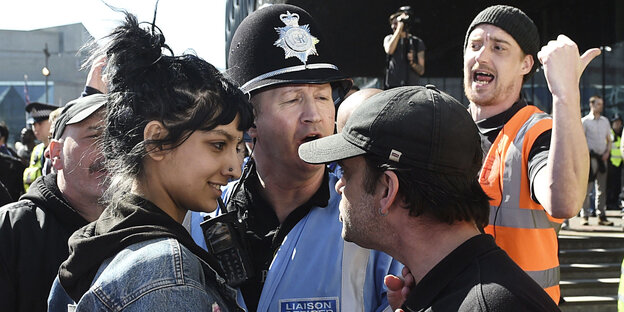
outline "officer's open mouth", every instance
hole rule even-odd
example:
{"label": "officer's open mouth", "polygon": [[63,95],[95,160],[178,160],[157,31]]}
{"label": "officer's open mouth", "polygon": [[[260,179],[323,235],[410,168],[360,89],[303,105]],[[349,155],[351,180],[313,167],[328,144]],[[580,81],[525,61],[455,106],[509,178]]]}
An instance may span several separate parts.
{"label": "officer's open mouth", "polygon": [[301,141],[304,143],[306,143],[317,139],[321,137],[320,136],[316,134],[312,135],[310,135],[306,137]]}
{"label": "officer's open mouth", "polygon": [[488,84],[494,80],[494,75],[484,72],[478,71],[473,73],[473,81],[479,84]]}

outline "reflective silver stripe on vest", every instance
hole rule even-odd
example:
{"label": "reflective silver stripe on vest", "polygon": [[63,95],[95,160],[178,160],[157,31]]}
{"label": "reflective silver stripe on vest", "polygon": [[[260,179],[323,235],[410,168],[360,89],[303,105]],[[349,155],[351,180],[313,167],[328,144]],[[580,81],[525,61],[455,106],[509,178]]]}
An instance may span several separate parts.
{"label": "reflective silver stripe on vest", "polygon": [[546,288],[559,285],[560,275],[560,271],[559,267],[555,267],[550,269],[538,271],[525,271],[529,276],[539,284],[542,288]]}
{"label": "reflective silver stripe on vest", "polygon": [[256,77],[250,80],[246,83],[240,87],[242,92],[248,92],[247,87],[251,84],[261,80],[276,76],[282,74],[310,69],[329,69],[338,70],[338,67],[332,64],[324,63],[318,63],[316,64],[300,65],[283,68],[266,73]]}
{"label": "reflective silver stripe on vest", "polygon": [[522,172],[522,151],[525,135],[530,128],[542,119],[551,118],[547,113],[535,113],[522,125],[512,143],[509,147],[505,161],[505,167],[502,178],[502,193],[500,207],[491,207],[490,218],[490,224],[518,228],[534,228],[538,229],[551,228],[558,232],[559,225],[555,222],[551,222],[548,218],[547,213],[543,210],[536,210],[519,208],[521,190]]}
{"label": "reflective silver stripe on vest", "polygon": [[509,207],[501,208],[497,216],[495,209],[500,209],[496,206],[490,206],[490,209],[495,211],[491,213],[489,222],[493,225],[516,228],[531,229],[545,229],[554,228],[555,222],[552,222],[548,219],[547,214],[544,210],[538,210]]}

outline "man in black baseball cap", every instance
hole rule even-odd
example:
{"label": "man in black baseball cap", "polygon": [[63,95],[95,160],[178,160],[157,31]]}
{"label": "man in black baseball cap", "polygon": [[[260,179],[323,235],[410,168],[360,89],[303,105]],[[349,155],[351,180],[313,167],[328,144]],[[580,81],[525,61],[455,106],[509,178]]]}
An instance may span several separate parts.
{"label": "man in black baseball cap", "polygon": [[52,165],[56,172],[48,174],[34,181],[27,193],[20,197],[19,201],[0,207],[0,245],[5,247],[0,249],[0,262],[6,264],[6,269],[0,276],[0,300],[6,309],[12,311],[24,310],[33,311],[47,311],[47,298],[59,266],[68,256],[67,240],[72,233],[89,222],[96,220],[104,208],[98,204],[105,187],[106,174],[97,142],[104,125],[106,95],[99,94],[80,98],[67,104],[55,122],[55,135],[49,145],[49,155]]}
{"label": "man in black baseball cap", "polygon": [[77,124],[88,118],[101,108],[106,105],[106,95],[102,94],[95,94],[74,100],[66,104],[56,120],[52,133],[53,133],[53,139],[58,140],[63,136],[66,127],[69,125]]}
{"label": "man in black baseball cap", "polygon": [[[310,307],[334,311],[379,310],[387,306],[383,278],[388,273],[398,274],[402,266],[385,254],[345,243],[340,234],[341,226],[338,220],[338,208],[339,196],[333,191],[337,178],[323,165],[309,165],[298,157],[297,150],[302,143],[331,135],[334,130],[335,104],[339,103],[348,91],[352,83],[339,69],[332,56],[334,51],[309,13],[299,7],[283,4],[275,4],[260,9],[245,18],[235,32],[230,48],[226,73],[249,95],[255,116],[255,125],[248,131],[254,146],[249,169],[242,174],[246,179],[232,184],[225,193],[228,211],[245,211],[247,228],[244,239],[250,242],[254,276],[240,287],[248,311],[292,311]],[[194,235],[197,243],[204,246],[203,235]]]}
{"label": "man in black baseball cap", "polygon": [[544,291],[497,246],[491,236],[483,234],[478,230],[488,223],[489,213],[488,197],[481,188],[477,179],[482,159],[478,130],[464,106],[448,95],[429,85],[425,87],[401,87],[379,93],[364,101],[352,114],[341,133],[302,144],[299,149],[299,155],[304,161],[316,164],[338,161],[343,169],[343,176],[336,185],[336,191],[341,194],[340,217],[343,224],[342,237],[365,248],[379,249],[391,255],[409,268],[415,283],[402,307],[405,311],[443,310],[448,311],[478,310],[478,306],[487,306],[490,311],[528,310],[535,311],[559,311]]}

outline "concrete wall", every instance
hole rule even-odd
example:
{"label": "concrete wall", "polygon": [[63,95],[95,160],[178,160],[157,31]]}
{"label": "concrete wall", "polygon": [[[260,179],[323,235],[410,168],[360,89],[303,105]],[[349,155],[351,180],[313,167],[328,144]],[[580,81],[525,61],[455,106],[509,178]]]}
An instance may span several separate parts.
{"label": "concrete wall", "polygon": [[84,88],[87,72],[80,70],[81,64],[86,58],[86,53],[79,53],[81,46],[93,39],[82,24],[71,24],[56,27],[27,31],[0,30],[0,96],[4,95],[1,100],[0,115],[0,122],[5,122],[10,130],[10,145],[17,140],[21,129],[25,126],[26,118],[24,111],[24,76],[28,75],[28,85],[30,101],[45,102],[45,78],[42,73],[42,69],[45,65],[45,56],[43,50],[46,44],[49,52],[48,67],[51,73],[48,79],[48,103],[61,107],[71,100],[79,97]]}
{"label": "concrete wall", "polygon": [[[46,80],[41,71],[45,64],[45,57],[43,52],[46,42],[50,55],[48,62],[48,67],[51,73],[49,77],[49,94],[49,103],[56,105],[63,105],[72,99],[78,97],[83,88],[87,73],[79,70],[81,63],[86,57],[85,53],[77,54],[81,47],[92,38],[81,23],[29,31],[0,30],[0,69],[0,81],[24,81],[24,75],[28,75],[28,81],[39,82]],[[53,83],[54,88],[50,87]]]}

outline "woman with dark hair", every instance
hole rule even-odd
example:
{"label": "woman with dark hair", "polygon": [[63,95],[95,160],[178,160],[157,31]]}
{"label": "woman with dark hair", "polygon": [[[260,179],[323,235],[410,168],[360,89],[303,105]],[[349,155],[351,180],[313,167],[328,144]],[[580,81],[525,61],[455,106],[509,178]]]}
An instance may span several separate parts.
{"label": "woman with dark hair", "polygon": [[[108,60],[104,74],[109,82],[108,112],[101,142],[111,183],[103,198],[108,206],[98,220],[79,230],[69,239],[70,257],[60,266],[59,282],[77,305],[77,311],[125,310],[130,311],[230,311],[237,310],[235,291],[225,284],[219,265],[213,257],[195,244],[182,223],[187,211],[213,212],[221,195],[220,187],[240,175],[243,131],[252,124],[252,111],[243,94],[210,64],[193,55],[171,56],[163,55],[160,49],[169,49],[164,42],[164,37],[153,23],[145,29],[141,28],[135,17],[126,13],[126,22],[111,33],[109,43],[93,55],[105,54]],[[54,300],[54,288],[50,300]]]}

